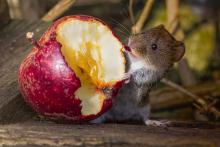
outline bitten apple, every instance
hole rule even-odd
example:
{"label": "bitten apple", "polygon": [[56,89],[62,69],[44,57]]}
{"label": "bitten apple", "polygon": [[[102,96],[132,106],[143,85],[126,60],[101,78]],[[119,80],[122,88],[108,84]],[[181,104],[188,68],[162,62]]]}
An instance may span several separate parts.
{"label": "bitten apple", "polygon": [[[125,58],[122,51],[123,51],[124,47],[117,37],[105,23],[98,19],[90,16],[78,15],[73,15],[62,18],[52,24],[52,25],[44,34],[39,41],[33,41],[34,46],[30,54],[25,58],[20,67],[18,81],[21,93],[29,105],[40,114],[56,119],[66,119],[75,122],[87,121],[96,118],[110,108],[112,104],[112,100],[119,89],[122,83],[125,72]],[[111,90],[110,94],[105,93],[106,89]]]}

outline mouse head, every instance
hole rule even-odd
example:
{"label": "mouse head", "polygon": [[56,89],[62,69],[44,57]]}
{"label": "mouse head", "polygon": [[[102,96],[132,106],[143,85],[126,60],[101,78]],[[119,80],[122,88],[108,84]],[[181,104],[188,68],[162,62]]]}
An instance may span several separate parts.
{"label": "mouse head", "polygon": [[179,41],[178,41],[165,29],[163,25],[159,26],[151,29],[145,32],[133,35],[129,38],[129,41],[128,46],[130,47],[133,54],[144,59],[146,61],[147,65],[152,66],[157,69],[168,69],[171,65],[172,67],[173,63],[179,61],[182,57],[184,55],[185,49],[183,42]]}

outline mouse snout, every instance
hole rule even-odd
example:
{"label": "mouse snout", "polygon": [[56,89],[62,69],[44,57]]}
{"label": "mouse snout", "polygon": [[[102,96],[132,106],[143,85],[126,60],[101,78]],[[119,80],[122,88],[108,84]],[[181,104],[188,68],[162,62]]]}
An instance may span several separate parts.
{"label": "mouse snout", "polygon": [[135,44],[135,43],[139,42],[140,38],[140,35],[138,34],[131,34],[133,35],[129,36],[128,41],[128,46]]}
{"label": "mouse snout", "polygon": [[131,49],[132,40],[133,40],[131,35],[128,39],[128,45]]}
{"label": "mouse snout", "polygon": [[132,51],[134,49],[136,45],[135,46],[134,38],[133,37],[129,37],[128,41],[128,45]]}
{"label": "mouse snout", "polygon": [[134,50],[138,48],[139,48],[141,43],[137,36],[132,35],[132,36],[129,37],[128,42],[128,46],[132,49],[130,50]]}

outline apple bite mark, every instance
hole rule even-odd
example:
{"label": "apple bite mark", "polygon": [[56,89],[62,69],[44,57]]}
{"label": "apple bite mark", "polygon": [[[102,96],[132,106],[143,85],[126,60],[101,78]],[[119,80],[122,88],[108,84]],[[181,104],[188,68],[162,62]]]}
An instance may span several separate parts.
{"label": "apple bite mark", "polygon": [[125,60],[124,56],[122,52],[123,46],[121,43],[114,35],[107,25],[91,17],[89,20],[85,20],[77,18],[72,17],[61,23],[57,26],[56,33],[57,34],[56,38],[58,42],[62,45],[61,50],[65,60],[71,69],[75,72],[76,76],[80,79],[81,87],[77,90],[75,94],[81,101],[81,107],[82,105],[81,113],[84,115],[90,115],[99,113],[101,111],[104,100],[107,98],[101,89],[108,87],[112,87],[119,81],[123,80],[124,75],[125,71]]}

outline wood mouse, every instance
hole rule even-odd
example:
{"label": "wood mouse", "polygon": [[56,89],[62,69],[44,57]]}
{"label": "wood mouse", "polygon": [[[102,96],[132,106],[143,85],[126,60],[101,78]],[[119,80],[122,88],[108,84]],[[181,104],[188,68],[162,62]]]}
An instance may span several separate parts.
{"label": "wood mouse", "polygon": [[154,85],[158,82],[163,78],[165,73],[170,69],[173,64],[181,59],[185,52],[185,48],[183,42],[177,40],[165,29],[163,25],[160,25],[145,32],[136,34],[129,37],[128,45],[132,52],[125,52],[125,55],[127,63],[126,67],[127,69],[127,73],[126,77],[129,77],[129,81],[125,83],[121,89],[120,89],[118,94],[114,101],[112,108],[107,112],[102,115],[98,118],[90,122],[95,123],[100,123],[108,121],[118,122],[130,120],[135,121],[143,121],[147,125],[160,125],[164,124],[158,121],[149,120],[150,109],[149,100],[149,93]]}

